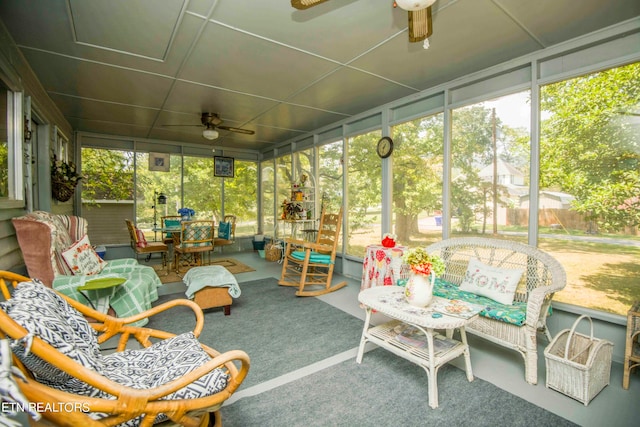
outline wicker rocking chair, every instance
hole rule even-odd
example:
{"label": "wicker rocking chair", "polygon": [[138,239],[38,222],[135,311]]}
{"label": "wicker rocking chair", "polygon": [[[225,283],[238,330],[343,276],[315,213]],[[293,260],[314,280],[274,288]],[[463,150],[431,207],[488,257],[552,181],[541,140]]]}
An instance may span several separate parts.
{"label": "wicker rocking chair", "polygon": [[347,285],[346,280],[331,286],[339,237],[342,221],[342,207],[338,214],[328,214],[323,211],[320,220],[316,242],[310,242],[293,239],[285,239],[286,244],[281,277],[278,285],[298,287],[297,296],[315,296],[325,294],[339,289]]}
{"label": "wicker rocking chair", "polygon": [[[219,409],[242,383],[249,369],[249,358],[243,351],[233,350],[222,354],[198,342],[197,337],[203,328],[204,320],[201,309],[190,300],[173,300],[129,318],[115,318],[98,312],[23,276],[0,270],[0,288],[5,300],[0,305],[0,338],[10,339],[14,363],[27,379],[14,378],[22,394],[31,402],[38,403],[37,408],[46,408],[39,414],[47,421],[58,426],[150,426],[154,424],[192,426],[221,425]],[[187,306],[193,310],[196,320],[195,331],[179,335],[158,330],[129,326],[133,322],[177,306]],[[111,338],[118,340],[115,353],[102,355],[98,346]],[[141,349],[125,350],[130,338],[135,338]],[[96,319],[97,323],[87,323],[83,315]],[[48,410],[64,406],[64,411]],[[172,357],[161,357],[170,353]]]}

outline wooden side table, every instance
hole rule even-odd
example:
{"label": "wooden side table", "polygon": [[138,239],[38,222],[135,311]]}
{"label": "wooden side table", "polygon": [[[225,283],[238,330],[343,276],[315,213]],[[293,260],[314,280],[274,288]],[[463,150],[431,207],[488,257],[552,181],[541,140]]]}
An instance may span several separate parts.
{"label": "wooden side table", "polygon": [[640,301],[636,301],[628,312],[627,319],[625,357],[623,369],[623,389],[629,389],[630,371],[640,365]]}

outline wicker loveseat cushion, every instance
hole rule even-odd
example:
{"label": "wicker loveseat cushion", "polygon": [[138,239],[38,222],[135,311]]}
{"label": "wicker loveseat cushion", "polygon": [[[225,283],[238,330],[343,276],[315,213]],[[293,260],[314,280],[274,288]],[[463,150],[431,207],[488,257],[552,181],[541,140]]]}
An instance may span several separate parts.
{"label": "wicker loveseat cushion", "polygon": [[515,325],[520,326],[525,325],[527,304],[526,302],[514,302],[510,305],[499,303],[492,299],[462,290],[456,285],[437,278],[435,284],[433,292],[434,295],[450,299],[460,299],[471,303],[478,304],[486,308],[479,313],[482,316]]}

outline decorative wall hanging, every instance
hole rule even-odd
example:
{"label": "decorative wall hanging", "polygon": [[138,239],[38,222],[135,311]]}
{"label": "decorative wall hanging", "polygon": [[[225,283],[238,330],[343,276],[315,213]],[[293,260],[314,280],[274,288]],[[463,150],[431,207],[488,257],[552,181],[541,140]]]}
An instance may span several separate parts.
{"label": "decorative wall hanging", "polygon": [[234,178],[234,158],[228,157],[214,156],[214,177],[223,177]]}
{"label": "decorative wall hanging", "polygon": [[151,171],[170,172],[170,155],[162,153],[153,153],[149,152],[149,170]]}

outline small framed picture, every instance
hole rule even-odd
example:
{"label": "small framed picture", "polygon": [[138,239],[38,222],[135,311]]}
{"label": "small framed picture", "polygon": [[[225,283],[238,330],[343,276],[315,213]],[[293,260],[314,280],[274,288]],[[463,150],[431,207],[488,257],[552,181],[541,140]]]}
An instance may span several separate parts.
{"label": "small framed picture", "polygon": [[227,157],[215,156],[214,159],[214,177],[221,177],[234,178],[234,158]]}
{"label": "small framed picture", "polygon": [[162,153],[153,153],[149,152],[149,170],[153,171],[170,172],[170,155]]}

